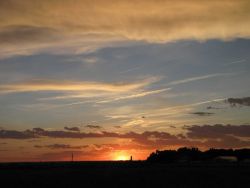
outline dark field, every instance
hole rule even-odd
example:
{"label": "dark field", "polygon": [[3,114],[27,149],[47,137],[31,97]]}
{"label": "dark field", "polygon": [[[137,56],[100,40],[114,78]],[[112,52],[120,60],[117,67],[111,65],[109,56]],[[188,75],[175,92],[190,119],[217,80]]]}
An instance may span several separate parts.
{"label": "dark field", "polygon": [[221,187],[238,187],[242,188],[246,187],[250,187],[250,164],[246,163],[229,163],[221,164],[216,163],[198,164],[152,164],[144,162],[61,162],[55,163],[22,163],[0,164],[0,175],[1,187],[5,188],[8,187],[23,187],[27,188],[52,187],[125,187],[158,187],[183,188],[188,187],[192,188]]}

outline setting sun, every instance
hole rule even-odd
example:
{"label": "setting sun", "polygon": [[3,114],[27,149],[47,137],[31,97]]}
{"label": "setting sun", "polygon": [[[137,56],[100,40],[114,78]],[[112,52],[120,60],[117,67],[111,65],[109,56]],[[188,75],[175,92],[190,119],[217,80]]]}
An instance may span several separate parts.
{"label": "setting sun", "polygon": [[130,159],[126,156],[120,155],[122,156],[117,156],[116,160],[121,160],[122,161]]}
{"label": "setting sun", "polygon": [[119,151],[121,152],[115,152],[113,156],[113,160],[120,161],[125,161],[130,159],[130,155],[129,155],[123,151]]}

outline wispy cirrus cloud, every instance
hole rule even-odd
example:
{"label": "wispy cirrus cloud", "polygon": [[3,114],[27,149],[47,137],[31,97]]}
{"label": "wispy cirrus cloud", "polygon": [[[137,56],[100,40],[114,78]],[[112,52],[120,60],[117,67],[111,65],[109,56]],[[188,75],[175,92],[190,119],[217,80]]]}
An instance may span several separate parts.
{"label": "wispy cirrus cloud", "polygon": [[156,81],[158,79],[151,77],[153,78],[146,79],[139,82],[131,83],[109,83],[82,81],[81,82],[77,81],[69,81],[47,80],[35,80],[24,82],[17,83],[5,84],[0,85],[0,93],[10,93],[29,92],[50,91],[74,92],[85,91],[91,91],[116,92],[125,92],[141,88],[152,83]]}
{"label": "wispy cirrus cloud", "polygon": [[174,106],[163,108],[157,109],[149,113],[145,113],[146,116],[154,117],[169,116],[177,116],[181,114],[181,115],[185,114],[192,113],[191,111],[195,110],[192,108],[194,107],[206,104],[215,103],[225,101],[226,98],[216,98],[218,99],[214,99],[197,102],[192,103],[188,104]]}
{"label": "wispy cirrus cloud", "polygon": [[123,100],[130,99],[138,98],[143,97],[150,95],[161,93],[172,89],[170,88],[164,88],[166,89],[161,89],[149,91],[138,92],[138,93],[125,96],[122,96],[107,100],[99,101],[96,102],[98,103],[109,103],[111,102]]}
{"label": "wispy cirrus cloud", "polygon": [[194,123],[195,121],[190,119],[189,121],[186,117],[190,117],[189,113],[190,114],[196,113],[194,115],[200,116],[202,117],[206,115],[215,115],[210,112],[204,112],[199,113],[199,111],[195,111],[197,107],[208,104],[224,104],[225,98],[219,98],[215,99],[207,100],[186,104],[173,106],[173,105],[166,107],[163,105],[157,106],[157,108],[130,108],[129,106],[125,107],[117,108],[112,108],[107,110],[103,112],[108,122],[113,120],[118,121],[122,124],[122,128],[128,129],[139,127],[143,129],[147,127],[148,128],[153,127],[156,129],[161,127],[165,130],[166,125],[169,125],[170,122],[179,125],[187,123],[190,124]]}
{"label": "wispy cirrus cloud", "polygon": [[173,81],[168,84],[166,84],[170,86],[175,85],[182,84],[196,81],[201,80],[203,80],[216,77],[225,76],[233,75],[236,73],[214,73],[216,74],[201,75],[203,76],[190,77],[185,79]]}
{"label": "wispy cirrus cloud", "polygon": [[229,63],[224,64],[226,65],[233,65],[237,64],[246,63],[248,61],[245,59],[240,59],[242,60],[233,61]]}

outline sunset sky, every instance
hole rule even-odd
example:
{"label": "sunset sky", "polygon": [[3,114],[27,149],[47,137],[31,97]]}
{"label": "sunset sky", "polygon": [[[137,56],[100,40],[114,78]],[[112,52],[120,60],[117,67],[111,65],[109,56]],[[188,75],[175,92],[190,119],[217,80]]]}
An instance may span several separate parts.
{"label": "sunset sky", "polygon": [[74,153],[75,160],[120,160],[129,159],[131,154],[135,160],[144,159],[155,149],[174,149],[184,146],[206,149],[211,147],[218,148],[235,148],[250,147],[250,0],[213,0],[207,1],[195,0],[29,0],[0,0],[0,162],[13,161],[48,161],[71,160],[71,154]]}

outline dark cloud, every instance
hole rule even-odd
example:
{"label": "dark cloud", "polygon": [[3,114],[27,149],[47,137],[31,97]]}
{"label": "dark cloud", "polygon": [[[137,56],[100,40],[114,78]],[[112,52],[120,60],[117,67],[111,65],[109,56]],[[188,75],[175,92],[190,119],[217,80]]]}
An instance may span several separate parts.
{"label": "dark cloud", "polygon": [[109,132],[104,131],[100,133],[87,133],[83,132],[55,131],[50,131],[39,128],[34,128],[31,130],[20,131],[12,130],[0,130],[0,138],[20,139],[28,139],[45,137],[56,138],[94,138],[113,137],[127,137],[127,135],[125,134],[121,134]]}
{"label": "dark cloud", "polygon": [[85,127],[92,129],[101,129],[103,127],[96,125],[86,125]]}
{"label": "dark cloud", "polygon": [[80,132],[80,129],[77,127],[67,127],[67,126],[63,128],[66,130],[71,131]]}
{"label": "dark cloud", "polygon": [[43,148],[45,146],[39,145],[34,145],[35,148]]}
{"label": "dark cloud", "polygon": [[206,109],[209,110],[213,110],[213,109],[215,110],[224,109],[222,108],[211,106],[207,106]]}
{"label": "dark cloud", "polygon": [[118,128],[118,129],[122,127],[120,126],[114,126],[114,128]]}
{"label": "dark cloud", "polygon": [[112,151],[117,150],[121,151],[122,150],[129,150],[134,149],[138,150],[142,149],[146,150],[144,149],[155,149],[155,147],[151,148],[149,147],[151,146],[145,145],[144,145],[136,143],[130,143],[126,144],[95,144],[94,147],[95,147],[99,150],[100,149],[104,150],[104,149]]}
{"label": "dark cloud", "polygon": [[177,137],[184,139],[187,137],[182,134],[178,134]]}
{"label": "dark cloud", "polygon": [[0,138],[9,138],[22,139],[39,138],[43,137],[58,138],[101,138],[109,137],[118,138],[125,138],[132,139],[139,142],[142,140],[145,140],[145,138],[167,139],[174,138],[176,137],[166,132],[151,131],[153,132],[148,131],[141,133],[130,132],[122,134],[118,133],[112,132],[103,131],[99,133],[92,133],[78,132],[58,131],[49,131],[39,128],[35,128],[31,130],[20,131],[4,130],[0,131]]}
{"label": "dark cloud", "polygon": [[187,132],[186,135],[182,134],[176,135],[177,136],[164,132],[145,132],[139,135],[133,135],[133,141],[142,145],[146,145],[149,148],[163,148],[167,146],[186,146],[208,148],[214,147],[217,148],[229,148],[250,147],[250,125],[223,125],[217,124],[215,125],[200,125],[186,126],[185,128]]}
{"label": "dark cloud", "polygon": [[229,98],[225,101],[228,102],[230,105],[231,103],[231,106],[241,105],[244,106],[250,106],[250,97],[245,97],[243,98]]}
{"label": "dark cloud", "polygon": [[44,129],[40,128],[33,128],[33,131],[37,133],[41,133],[45,131]]}
{"label": "dark cloud", "polygon": [[250,141],[248,140],[243,140],[238,138],[234,136],[228,135],[224,135],[220,138],[214,139],[206,139],[206,141],[202,142],[203,146],[206,146],[208,148],[212,148],[210,147],[217,148],[236,148],[249,147],[250,145]]}
{"label": "dark cloud", "polygon": [[0,38],[1,44],[14,44],[21,43],[40,42],[47,42],[57,38],[56,35],[57,32],[53,29],[44,27],[40,27],[24,25],[18,25],[14,26],[10,26],[2,28],[1,27],[0,34]]}
{"label": "dark cloud", "polygon": [[[97,133],[76,132],[62,131],[49,131],[39,128],[35,128],[31,130],[22,131],[0,130],[0,138],[24,139],[39,138],[49,137],[50,138],[73,138],[77,139],[92,138],[117,138],[130,139],[133,146],[127,144],[127,148],[131,147],[135,149],[141,148],[148,149],[157,149],[163,148],[167,146],[184,146],[209,147],[243,147],[250,146],[250,125],[225,125],[217,124],[213,125],[202,125],[184,126],[185,134],[174,135],[167,132],[151,131],[146,131],[142,133],[131,132],[123,133],[110,132],[104,131]],[[87,146],[74,146],[63,144],[54,144],[52,145],[44,145],[46,146],[37,145],[34,147],[45,147],[53,149],[80,149]],[[115,147],[117,148],[126,148],[124,144],[124,146]]]}
{"label": "dark cloud", "polygon": [[171,125],[168,127],[172,128],[176,128],[176,126]]}
{"label": "dark cloud", "polygon": [[88,145],[78,146],[74,146],[66,144],[53,144],[49,145],[44,145],[46,146],[38,145],[34,145],[35,148],[43,148],[58,149],[82,149],[88,147]]}
{"label": "dark cloud", "polygon": [[186,128],[188,131],[187,136],[190,138],[209,139],[222,139],[229,136],[242,137],[250,138],[250,125],[225,125],[217,124],[215,125],[206,125],[200,126],[196,125]]}
{"label": "dark cloud", "polygon": [[199,126],[195,125],[193,126],[192,126],[187,129],[188,131],[186,135],[186,140],[191,141],[188,143],[192,146],[207,148],[235,148],[250,147],[250,132],[249,134],[250,125],[209,125]]}
{"label": "dark cloud", "polygon": [[206,112],[192,112],[194,113],[190,113],[192,114],[200,116],[209,116],[214,115],[214,113]]}
{"label": "dark cloud", "polygon": [[26,139],[35,138],[36,136],[33,131],[29,131],[29,130],[24,131],[8,130],[0,130],[0,138],[6,139],[4,138],[11,139]]}

